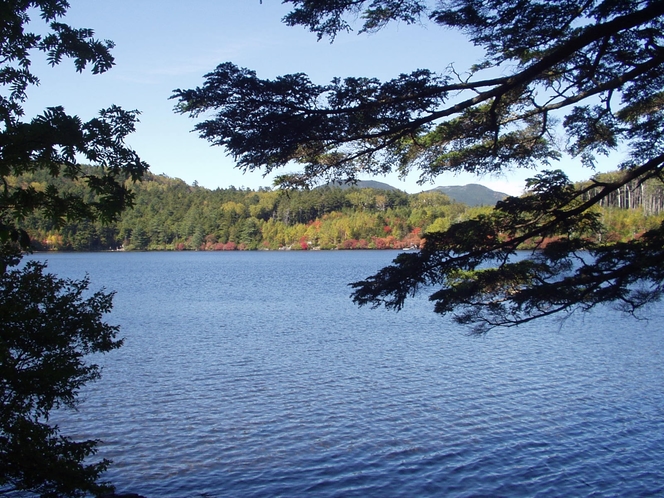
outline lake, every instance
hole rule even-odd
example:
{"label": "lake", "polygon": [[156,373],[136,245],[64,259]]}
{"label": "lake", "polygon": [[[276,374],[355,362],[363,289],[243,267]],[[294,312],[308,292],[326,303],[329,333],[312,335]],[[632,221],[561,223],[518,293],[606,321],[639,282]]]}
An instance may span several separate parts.
{"label": "lake", "polygon": [[121,325],[125,346],[99,359],[104,367],[102,380],[86,387],[78,412],[59,412],[54,418],[67,435],[104,440],[98,455],[115,461],[106,476],[122,492],[140,493],[148,497],[260,497],[283,496],[349,497],[456,496],[650,496],[664,493],[664,305],[653,306],[639,322],[606,308],[560,320],[548,319],[478,337],[434,313],[425,295],[409,301],[402,312],[356,307],[349,298],[349,283],[370,275],[397,256],[393,251],[295,252],[56,253],[31,256],[49,262],[49,271],[78,279],[89,273],[92,288],[118,291],[108,322]]}

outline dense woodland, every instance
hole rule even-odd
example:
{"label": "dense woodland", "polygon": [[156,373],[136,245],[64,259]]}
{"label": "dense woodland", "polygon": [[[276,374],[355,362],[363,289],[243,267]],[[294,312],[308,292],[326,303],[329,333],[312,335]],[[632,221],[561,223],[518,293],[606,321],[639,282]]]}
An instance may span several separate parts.
{"label": "dense woodland", "polygon": [[[142,182],[132,186],[135,197],[133,209],[124,212],[118,222],[106,225],[99,222],[66,223],[57,231],[52,222],[38,213],[31,214],[21,223],[31,236],[36,250],[222,250],[389,249],[418,248],[428,232],[445,230],[453,223],[489,211],[490,207],[470,207],[456,202],[440,192],[426,192],[410,194],[397,190],[326,187],[310,190],[255,190],[231,188],[212,190],[164,176],[148,174]],[[627,240],[657,226],[664,216],[664,189],[660,181],[651,181],[643,185],[634,185],[605,200],[601,209],[604,231],[595,235],[600,242]],[[84,185],[64,179],[52,179],[35,173],[10,180],[39,191],[54,183],[64,191],[80,194],[86,190]],[[607,173],[596,178],[600,183],[620,173]]]}

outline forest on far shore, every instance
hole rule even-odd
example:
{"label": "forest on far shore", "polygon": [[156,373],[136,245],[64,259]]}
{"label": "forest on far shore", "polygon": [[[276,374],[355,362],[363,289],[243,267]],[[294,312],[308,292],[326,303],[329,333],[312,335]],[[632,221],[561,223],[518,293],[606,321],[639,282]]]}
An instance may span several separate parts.
{"label": "forest on far shore", "polygon": [[[418,248],[427,233],[446,230],[451,224],[491,210],[491,206],[472,207],[456,202],[441,192],[433,191],[411,194],[398,190],[381,190],[370,188],[322,187],[310,190],[239,189],[234,187],[212,190],[161,175],[147,174],[143,181],[134,185],[135,207],[124,212],[117,222],[106,225],[96,222],[64,223],[60,229],[36,212],[22,220],[22,226],[32,237],[34,250],[94,251],[103,250],[231,250],[392,249]],[[664,188],[658,179],[645,184],[628,186],[603,202],[600,210],[604,231],[592,235],[599,242],[627,241],[659,225],[664,217]],[[44,191],[51,183],[64,192],[86,193],[84,182],[51,178],[46,173],[10,178],[10,183]],[[609,177],[620,172],[603,174]]]}

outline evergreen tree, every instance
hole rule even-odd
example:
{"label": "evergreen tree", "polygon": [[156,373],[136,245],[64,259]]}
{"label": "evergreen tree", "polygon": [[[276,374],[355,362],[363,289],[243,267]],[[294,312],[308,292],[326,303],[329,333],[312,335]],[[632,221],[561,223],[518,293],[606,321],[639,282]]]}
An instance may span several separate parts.
{"label": "evergreen tree", "polygon": [[[20,223],[33,214],[39,214],[55,228],[62,228],[65,223],[83,220],[111,222],[132,202],[132,195],[124,182],[140,179],[148,167],[123,141],[133,131],[137,113],[114,106],[101,111],[98,116],[86,122],[57,106],[28,121],[24,121],[22,105],[26,100],[28,87],[40,82],[30,67],[31,57],[42,52],[53,66],[70,57],[79,72],[90,66],[93,73],[102,73],[112,67],[111,42],[96,40],[91,29],[75,29],[60,22],[69,6],[66,0],[14,0],[0,4],[0,81],[3,89],[0,98],[0,318],[0,494],[16,491],[37,493],[43,497],[82,496],[107,492],[111,487],[97,482],[108,461],[92,462],[87,458],[95,454],[96,441],[77,442],[60,434],[59,428],[48,423],[50,411],[59,407],[74,407],[80,387],[99,376],[99,368],[89,361],[88,354],[108,352],[120,346],[116,327],[105,324],[101,318],[111,309],[112,294],[97,293],[85,298],[88,282],[64,280],[45,273],[43,265],[31,262],[19,268],[19,248],[27,249],[31,241]],[[96,228],[82,223],[75,232],[81,247],[96,242]],[[17,179],[22,175],[44,174],[52,180],[43,189]],[[36,25],[30,16],[40,16],[46,25],[44,36],[25,30]],[[62,188],[59,178],[78,181],[86,187],[81,190]],[[98,166],[92,170],[81,167],[80,159]]]}
{"label": "evergreen tree", "polygon": [[[255,72],[226,61],[207,75],[201,88],[174,91],[180,113],[211,116],[195,125],[202,137],[227,149],[242,169],[269,172],[293,163],[301,166],[301,172],[279,177],[283,186],[307,185],[329,180],[352,181],[361,173],[419,170],[423,181],[454,172],[493,173],[518,168],[546,168],[565,154],[579,157],[584,165],[593,168],[599,157],[620,149],[628,152],[618,176],[609,182],[596,179],[591,187],[576,190],[563,173],[544,169],[528,183],[528,195],[499,202],[492,212],[455,225],[438,234],[428,234],[422,251],[399,256],[391,266],[354,285],[356,303],[401,308],[406,298],[422,288],[438,287],[431,297],[439,314],[453,313],[458,321],[474,325],[478,333],[500,325],[513,325],[565,310],[589,309],[601,303],[616,303],[629,314],[661,296],[664,273],[664,226],[658,227],[629,242],[598,246],[588,235],[602,229],[593,207],[627,184],[661,176],[664,159],[664,25],[664,2],[643,0],[443,0],[431,3],[425,0],[285,0],[294,7],[284,20],[289,25],[304,25],[320,37],[334,37],[352,27],[347,18],[363,19],[362,31],[377,31],[391,21],[411,23],[427,22],[445,29],[459,29],[486,52],[484,59],[464,73],[452,68],[441,74],[424,68],[385,82],[372,78],[337,78],[329,84],[315,84],[304,74],[290,74],[273,80],[259,79]],[[557,241],[523,259],[514,258],[516,249],[527,242],[537,248],[555,236]]]}

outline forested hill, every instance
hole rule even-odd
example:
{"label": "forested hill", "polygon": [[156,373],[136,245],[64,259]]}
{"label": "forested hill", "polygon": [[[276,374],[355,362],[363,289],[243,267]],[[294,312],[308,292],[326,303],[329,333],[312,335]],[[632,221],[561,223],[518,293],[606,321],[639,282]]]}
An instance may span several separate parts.
{"label": "forested hill", "polygon": [[[497,192],[479,184],[467,184],[469,185],[443,186],[437,187],[426,191],[430,192],[438,191],[444,194],[454,201],[465,204],[469,206],[494,206],[496,202],[507,197],[507,193]],[[385,183],[371,180],[358,181],[354,186],[358,188],[369,188],[379,190],[398,190],[397,188]],[[342,183],[333,183],[326,186],[337,186],[343,189],[351,188],[353,185]]]}
{"label": "forested hill", "polygon": [[461,186],[443,186],[437,187],[431,190],[440,192],[459,202],[463,203],[469,206],[494,206],[499,201],[507,197],[507,194],[494,191],[482,185],[476,184],[469,184]]}
{"label": "forested hill", "polygon": [[[417,248],[427,232],[445,230],[453,222],[471,217],[491,208],[466,206],[437,191],[408,194],[404,191],[353,187],[343,189],[329,186],[306,191],[254,190],[233,188],[211,190],[198,186],[191,186],[178,179],[148,174],[144,181],[133,186],[135,197],[135,209],[126,211],[116,223],[106,226],[96,223],[66,224],[59,230],[38,214],[25,218],[23,225],[34,238],[36,249],[74,250],[224,250],[247,249],[296,249]],[[645,216],[643,209],[605,209],[607,229],[597,237],[604,240],[627,239],[658,224],[660,216]],[[48,178],[33,175],[12,180],[39,190],[47,188]],[[59,188],[73,192],[84,190],[84,184],[58,179]]]}

